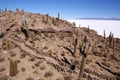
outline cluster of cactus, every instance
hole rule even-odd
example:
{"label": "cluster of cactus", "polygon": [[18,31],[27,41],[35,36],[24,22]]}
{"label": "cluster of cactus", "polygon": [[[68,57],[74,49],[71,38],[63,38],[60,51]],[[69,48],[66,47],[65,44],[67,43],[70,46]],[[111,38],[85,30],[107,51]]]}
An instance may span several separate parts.
{"label": "cluster of cactus", "polygon": [[9,59],[10,64],[9,75],[12,77],[16,76],[18,72],[17,67],[17,61],[12,59]]}
{"label": "cluster of cactus", "polygon": [[85,68],[86,60],[88,55],[89,47],[90,49],[90,44],[86,35],[83,40],[81,45],[80,46],[80,52],[82,55],[82,59],[80,68],[79,77],[80,78],[84,77],[83,76],[84,68]]}
{"label": "cluster of cactus", "polygon": [[115,48],[115,42],[114,35],[111,31],[109,37],[109,46],[112,47],[113,47],[113,52]]}
{"label": "cluster of cactus", "polygon": [[22,23],[21,30],[23,32],[26,37],[27,38],[31,38],[33,40],[35,37],[35,33],[31,31],[30,30],[28,27],[27,21],[26,20]]}
{"label": "cluster of cactus", "polygon": [[6,6],[4,9],[0,9],[0,13],[3,12],[9,11],[8,10]]}

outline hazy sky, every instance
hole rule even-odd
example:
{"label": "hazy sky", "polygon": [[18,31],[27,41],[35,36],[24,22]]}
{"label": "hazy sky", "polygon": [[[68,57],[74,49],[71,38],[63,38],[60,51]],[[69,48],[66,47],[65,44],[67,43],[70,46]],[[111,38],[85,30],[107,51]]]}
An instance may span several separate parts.
{"label": "hazy sky", "polygon": [[1,0],[0,3],[0,8],[2,8],[6,7],[11,10],[15,10],[17,6],[20,9],[24,9],[26,11],[30,12],[46,14],[48,13],[52,16],[57,16],[58,11],[59,12],[62,18],[67,19],[71,19],[85,17],[96,17],[111,18],[111,17],[120,18],[120,0]]}

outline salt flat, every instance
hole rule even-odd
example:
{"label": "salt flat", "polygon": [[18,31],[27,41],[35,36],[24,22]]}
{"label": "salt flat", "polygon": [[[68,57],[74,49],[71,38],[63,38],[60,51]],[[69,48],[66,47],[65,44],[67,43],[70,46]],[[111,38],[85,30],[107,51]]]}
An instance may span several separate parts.
{"label": "salt flat", "polygon": [[88,24],[90,28],[96,30],[97,31],[99,35],[103,35],[103,31],[105,30],[106,32],[106,36],[108,36],[110,32],[113,32],[115,37],[116,37],[120,38],[120,21],[118,20],[67,20],[70,22],[75,22],[77,27],[80,25],[82,27],[88,27]]}

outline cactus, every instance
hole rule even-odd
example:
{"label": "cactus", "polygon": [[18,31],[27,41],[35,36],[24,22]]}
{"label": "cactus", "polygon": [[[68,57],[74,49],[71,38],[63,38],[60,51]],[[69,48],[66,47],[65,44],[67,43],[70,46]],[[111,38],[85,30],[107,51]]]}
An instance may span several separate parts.
{"label": "cactus", "polygon": [[109,45],[111,48],[113,37],[113,36],[112,32],[110,32],[109,39]]}
{"label": "cactus", "polygon": [[83,74],[85,66],[88,53],[89,47],[90,49],[90,44],[87,38],[87,36],[85,36],[83,42],[82,40],[82,45],[80,47],[80,52],[82,55],[82,59],[80,68],[79,77],[80,78],[84,77],[83,76]]}
{"label": "cactus", "polygon": [[58,13],[57,21],[58,20],[60,19],[60,14]]}
{"label": "cactus", "polygon": [[[29,30],[27,25],[27,21],[26,20],[22,23],[21,30],[25,35],[27,39],[28,37],[29,39]],[[24,29],[25,28],[27,29]]]}
{"label": "cactus", "polygon": [[105,31],[104,29],[104,40],[106,36]]}
{"label": "cactus", "polygon": [[17,67],[17,61],[15,60],[10,59],[9,62],[10,60],[10,68],[9,73],[11,77],[12,77],[16,76],[18,72]]}
{"label": "cactus", "polygon": [[2,12],[4,12],[4,9],[2,9]]}
{"label": "cactus", "polygon": [[113,39],[113,53],[115,49],[115,39]]}
{"label": "cactus", "polygon": [[73,23],[73,27],[76,27],[76,25],[74,21]]}
{"label": "cactus", "polygon": [[20,9],[16,8],[16,11],[19,12],[19,10]]}
{"label": "cactus", "polygon": [[[77,47],[78,41],[78,37],[77,39],[78,35],[78,31],[76,27],[73,27],[73,35],[74,39],[73,37],[74,41],[74,48],[73,55],[75,58],[76,54]],[[74,26],[75,26],[75,25],[74,24]]]}
{"label": "cactus", "polygon": [[7,11],[7,7],[4,8],[5,12]]}
{"label": "cactus", "polygon": [[77,47],[78,39],[76,38],[75,37],[74,44],[74,50],[73,55],[75,58]]}
{"label": "cactus", "polygon": [[49,14],[46,14],[46,21],[48,24],[48,20]]}
{"label": "cactus", "polygon": [[89,24],[88,27],[87,31],[89,34],[90,29],[89,28]]}

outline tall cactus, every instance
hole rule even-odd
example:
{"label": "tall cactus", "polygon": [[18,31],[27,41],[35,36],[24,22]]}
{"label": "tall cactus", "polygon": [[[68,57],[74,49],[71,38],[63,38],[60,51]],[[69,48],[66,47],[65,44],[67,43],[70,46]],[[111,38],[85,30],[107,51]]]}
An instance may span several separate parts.
{"label": "tall cactus", "polygon": [[90,46],[90,44],[88,40],[87,36],[85,36],[82,42],[82,45],[80,47],[80,52],[82,55],[82,59],[80,67],[79,78],[82,78],[83,76],[85,66],[88,53]]}
{"label": "tall cactus", "polygon": [[[75,27],[73,27],[73,31],[74,39],[73,37],[74,41],[74,47],[73,56],[76,57],[77,46],[78,42],[78,29]],[[74,24],[74,26],[75,26],[75,25]]]}
{"label": "tall cactus", "polygon": [[11,77],[12,77],[16,76],[18,72],[17,67],[17,61],[15,60],[9,59],[10,63],[10,68],[9,73]]}

